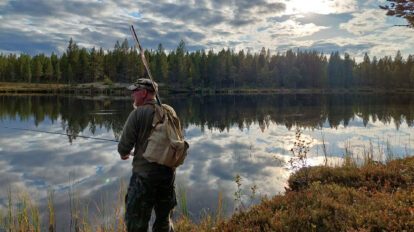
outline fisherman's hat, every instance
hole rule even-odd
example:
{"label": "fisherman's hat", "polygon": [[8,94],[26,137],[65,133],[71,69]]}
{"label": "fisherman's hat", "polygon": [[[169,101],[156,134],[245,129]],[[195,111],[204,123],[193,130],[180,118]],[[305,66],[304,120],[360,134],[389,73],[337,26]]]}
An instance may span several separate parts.
{"label": "fisherman's hat", "polygon": [[[153,83],[150,79],[144,78],[139,78],[135,83],[127,87],[127,89],[133,91],[139,89],[146,89],[153,92],[158,91],[158,84],[154,81]],[[154,88],[155,86],[155,90]]]}

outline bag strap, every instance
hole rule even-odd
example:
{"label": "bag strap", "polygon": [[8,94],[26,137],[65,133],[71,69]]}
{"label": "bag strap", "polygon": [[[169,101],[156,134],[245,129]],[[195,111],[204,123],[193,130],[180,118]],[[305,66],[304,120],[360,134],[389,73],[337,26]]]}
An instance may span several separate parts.
{"label": "bag strap", "polygon": [[165,113],[163,109],[164,108],[158,105],[154,104],[153,103],[154,111],[154,116],[152,125],[154,129],[156,125],[163,122],[165,118]]}
{"label": "bag strap", "polygon": [[[170,110],[170,108],[163,106],[165,114],[165,115],[169,121],[168,124],[170,124],[170,127],[173,127],[174,132],[182,141],[184,138],[184,136],[181,130],[181,127],[180,122],[176,115],[174,111]],[[167,130],[167,134],[170,139],[171,137],[170,132],[171,131]]]}
{"label": "bag strap", "polygon": [[165,115],[162,109],[158,105],[150,103],[148,103],[148,104],[153,106],[154,110],[154,114],[151,126],[151,130],[147,139],[146,142],[147,144],[149,138],[152,134],[154,132],[155,128],[158,124],[163,122],[165,118]]}

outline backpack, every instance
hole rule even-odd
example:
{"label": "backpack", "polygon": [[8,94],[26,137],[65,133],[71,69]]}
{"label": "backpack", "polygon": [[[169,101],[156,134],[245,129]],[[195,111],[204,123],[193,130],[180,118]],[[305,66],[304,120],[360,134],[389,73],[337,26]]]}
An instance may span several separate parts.
{"label": "backpack", "polygon": [[187,155],[187,151],[190,145],[185,140],[181,128],[180,121],[173,108],[163,103],[162,106],[155,105],[155,111],[152,126],[153,128],[148,139],[146,148],[143,154],[144,158],[151,162],[153,162],[173,168],[175,168],[182,164]]}

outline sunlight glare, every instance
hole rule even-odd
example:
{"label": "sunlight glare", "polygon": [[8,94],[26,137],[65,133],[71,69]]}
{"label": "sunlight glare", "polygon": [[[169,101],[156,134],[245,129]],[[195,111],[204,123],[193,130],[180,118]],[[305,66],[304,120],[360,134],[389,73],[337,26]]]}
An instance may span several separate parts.
{"label": "sunlight glare", "polygon": [[335,12],[335,8],[325,0],[315,0],[311,1],[307,0],[292,0],[286,3],[289,10],[293,13],[310,13],[329,14]]}

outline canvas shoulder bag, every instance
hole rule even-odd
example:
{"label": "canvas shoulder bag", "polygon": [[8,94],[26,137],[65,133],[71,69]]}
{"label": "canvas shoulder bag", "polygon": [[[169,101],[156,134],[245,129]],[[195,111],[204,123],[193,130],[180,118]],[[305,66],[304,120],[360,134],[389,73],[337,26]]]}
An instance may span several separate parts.
{"label": "canvas shoulder bag", "polygon": [[152,126],[153,128],[148,140],[147,146],[143,154],[144,158],[151,162],[153,162],[173,168],[175,168],[182,164],[187,155],[189,144],[185,140],[181,128],[180,121],[173,108],[163,103],[162,106],[155,105],[155,111]]}

